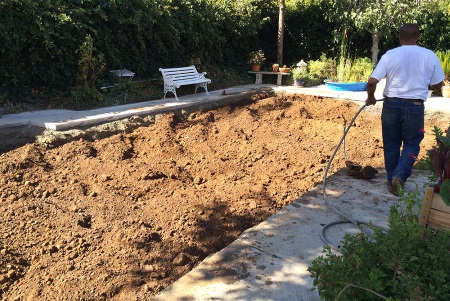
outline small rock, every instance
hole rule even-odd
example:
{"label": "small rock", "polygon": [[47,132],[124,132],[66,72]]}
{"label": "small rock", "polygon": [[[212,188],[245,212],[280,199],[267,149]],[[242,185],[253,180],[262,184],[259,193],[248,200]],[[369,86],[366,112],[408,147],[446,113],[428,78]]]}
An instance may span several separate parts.
{"label": "small rock", "polygon": [[58,252],[58,248],[54,245],[49,248],[49,252],[50,254]]}
{"label": "small rock", "polygon": [[155,270],[155,267],[152,265],[147,264],[143,266],[142,269],[144,272],[150,272]]}
{"label": "small rock", "polygon": [[85,214],[81,216],[81,217],[77,222],[78,225],[84,228],[90,228],[91,226],[92,219],[90,215],[89,214]]}
{"label": "small rock", "polygon": [[179,253],[173,260],[172,263],[176,266],[183,266],[187,264],[190,261],[188,256],[187,255],[183,253]]}
{"label": "small rock", "polygon": [[17,275],[15,271],[13,270],[11,270],[7,272],[7,275],[8,279],[13,280],[17,279]]}
{"label": "small rock", "polygon": [[194,180],[194,184],[198,184],[197,185],[204,183],[206,181],[201,177],[195,177]]}
{"label": "small rock", "polygon": [[17,264],[24,266],[27,266],[28,264],[27,260],[21,257],[17,260]]}
{"label": "small rock", "polygon": [[14,202],[17,200],[18,200],[18,198],[15,194],[11,194],[11,195],[7,197],[7,201]]}
{"label": "small rock", "polygon": [[104,173],[101,177],[102,181],[108,181],[112,179],[113,178],[109,175],[105,175]]}

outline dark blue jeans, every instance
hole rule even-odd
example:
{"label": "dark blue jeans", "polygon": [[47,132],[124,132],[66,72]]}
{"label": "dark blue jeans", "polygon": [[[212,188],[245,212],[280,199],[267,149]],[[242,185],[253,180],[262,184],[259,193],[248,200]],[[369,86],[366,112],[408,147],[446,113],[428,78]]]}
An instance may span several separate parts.
{"label": "dark blue jeans", "polygon": [[382,132],[385,162],[388,183],[392,184],[393,177],[401,179],[404,183],[412,172],[413,165],[420,151],[420,143],[424,137],[424,107],[423,102],[398,98],[384,98],[382,114]]}

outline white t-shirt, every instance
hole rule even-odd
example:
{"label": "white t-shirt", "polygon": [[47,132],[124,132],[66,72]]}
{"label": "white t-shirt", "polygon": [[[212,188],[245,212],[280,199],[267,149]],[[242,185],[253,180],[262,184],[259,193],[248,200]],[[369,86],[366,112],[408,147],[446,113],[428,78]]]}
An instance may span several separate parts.
{"label": "white t-shirt", "polygon": [[428,49],[415,45],[404,45],[388,51],[381,58],[371,76],[379,81],[386,76],[386,84],[383,95],[386,97],[394,97],[410,99],[421,99],[426,101],[428,94],[428,86],[437,84],[444,80],[445,76],[438,58],[434,52]]}

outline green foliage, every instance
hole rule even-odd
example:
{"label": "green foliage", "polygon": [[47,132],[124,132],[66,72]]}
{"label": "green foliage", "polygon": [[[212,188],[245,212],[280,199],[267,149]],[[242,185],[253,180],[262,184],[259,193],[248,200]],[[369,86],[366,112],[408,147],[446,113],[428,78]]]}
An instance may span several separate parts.
{"label": "green foliage", "polygon": [[88,84],[93,85],[99,77],[105,68],[105,62],[104,55],[100,53],[96,57],[94,53],[96,50],[94,46],[92,37],[88,34],[86,37],[86,39],[80,47],[75,53],[79,54],[80,58],[78,62],[77,85],[81,85]]}
{"label": "green foliage", "polygon": [[302,79],[308,75],[307,67],[301,67],[293,66],[290,71],[291,75],[291,79]]}
{"label": "green foliage", "polygon": [[422,15],[424,8],[419,1],[413,0],[405,0],[401,1],[393,0],[384,1],[366,0],[358,1],[358,4],[351,4],[351,17],[354,23],[358,28],[372,32],[381,32],[383,36],[388,36],[394,34],[399,27],[405,23],[417,23],[418,18]]}
{"label": "green foliage", "polygon": [[308,70],[308,66],[304,67],[293,66],[290,71],[291,75],[290,76],[292,80],[301,79],[303,83],[302,86],[306,87],[319,85],[323,83],[323,80],[314,75],[309,73]]}
{"label": "green foliage", "polygon": [[363,82],[367,81],[373,70],[374,66],[369,58],[358,58],[354,60],[346,58],[341,58],[337,63],[335,59],[325,57],[323,53],[319,60],[308,61],[308,74],[312,77],[321,80],[327,80],[337,82]]}
{"label": "green foliage", "polygon": [[322,81],[327,79],[334,78],[336,77],[337,73],[337,67],[336,60],[329,58],[324,54],[322,54],[319,60],[312,60],[308,62],[308,73],[313,77],[318,79]]}
{"label": "green foliage", "polygon": [[0,93],[7,98],[11,95],[26,94],[33,89],[69,91],[77,85],[78,56],[75,52],[84,41],[87,35],[91,36],[98,52],[104,55],[106,67],[101,77],[108,78],[108,70],[125,68],[136,72],[139,77],[160,77],[158,68],[182,66],[195,63],[197,67],[211,66],[224,67],[247,65],[247,54],[257,45],[258,31],[264,22],[260,12],[268,6],[267,1],[247,0],[239,1],[177,0],[63,1],[6,0],[0,2],[0,40],[2,44],[0,51]]}
{"label": "green foliage", "polygon": [[367,82],[374,69],[374,65],[370,59],[366,57],[367,58],[357,58],[353,61],[351,62],[350,73],[348,80],[348,81],[353,82]]}
{"label": "green foliage", "polygon": [[[75,52],[89,35],[92,39],[98,52],[103,54],[106,65],[103,73],[99,74],[98,82],[107,79],[109,75],[107,71],[114,69],[130,69],[141,79],[160,78],[159,68],[195,64],[198,68],[209,71],[205,68],[239,68],[248,64],[248,52],[261,48],[270,62],[277,61],[278,0],[252,0],[232,1],[224,0],[123,0],[101,1],[94,0],[72,1],[57,0],[51,1],[17,0],[0,1],[0,78],[0,102],[34,98],[33,91],[48,93],[67,93],[77,86],[79,56]],[[303,1],[286,0],[284,53],[283,64],[290,65],[302,58],[306,60],[317,60],[323,52],[330,57],[365,57],[370,53],[371,41],[369,34],[356,25],[350,12],[354,1],[307,0]],[[417,18],[423,32],[423,46],[431,45],[437,50],[450,49],[450,40],[446,38],[450,27],[448,1],[443,0],[433,1],[421,1],[426,10],[423,18]],[[393,45],[392,40],[385,39],[382,51]],[[316,16],[323,16],[319,23]]]}
{"label": "green foliage", "polygon": [[374,228],[374,234],[371,238],[363,234],[355,236],[347,234],[344,238],[341,254],[335,254],[328,246],[324,248],[325,255],[316,258],[308,269],[321,298],[328,300],[366,301],[383,299],[388,300],[450,300],[450,261],[449,250],[450,232],[440,229],[426,229],[425,236],[420,236],[421,226],[418,222],[417,213],[420,200],[417,190],[399,199],[399,203],[391,207],[389,218],[389,230],[385,232],[378,228]]}
{"label": "green foliage", "polygon": [[445,203],[450,206],[450,139],[448,130],[446,135],[444,137],[444,133],[442,130],[435,126],[433,130],[435,136],[436,142],[436,146],[427,152],[426,158],[422,160],[422,164],[429,170],[433,173],[430,179],[433,183],[437,182],[435,185],[435,190],[441,193],[442,198]]}
{"label": "green foliage", "polygon": [[445,50],[447,51],[436,51],[436,55],[437,55],[439,59],[443,70],[446,77],[446,85],[450,85],[450,50]]}
{"label": "green foliage", "polygon": [[94,46],[92,37],[88,34],[85,41],[75,53],[79,54],[78,69],[76,80],[76,85],[72,91],[72,96],[76,103],[95,102],[103,100],[103,96],[97,89],[95,85],[100,75],[105,68],[105,62],[103,54],[94,55],[96,50]]}
{"label": "green foliage", "polygon": [[336,78],[330,78],[330,81],[343,82],[366,82],[369,78],[374,69],[374,65],[369,58],[358,58],[354,60],[347,58],[341,58],[337,66]]}
{"label": "green foliage", "polygon": [[426,1],[423,1],[424,9],[422,16],[418,20],[418,24],[420,24],[421,33],[421,37],[419,41],[420,44],[430,49],[443,51],[449,49],[450,49],[450,39],[447,38],[450,31],[450,2],[446,0],[430,0]]}
{"label": "green foliage", "polygon": [[249,61],[248,61],[250,65],[262,65],[265,61],[266,59],[262,50],[258,50],[249,53]]}

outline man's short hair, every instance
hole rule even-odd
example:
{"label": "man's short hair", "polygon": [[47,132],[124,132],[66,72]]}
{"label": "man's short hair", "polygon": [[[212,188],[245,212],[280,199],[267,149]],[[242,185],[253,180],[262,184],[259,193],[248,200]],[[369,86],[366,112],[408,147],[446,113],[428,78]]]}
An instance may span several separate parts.
{"label": "man's short hair", "polygon": [[404,24],[404,25],[400,27],[399,33],[401,38],[407,40],[417,39],[420,37],[420,33],[419,28],[417,24]]}

